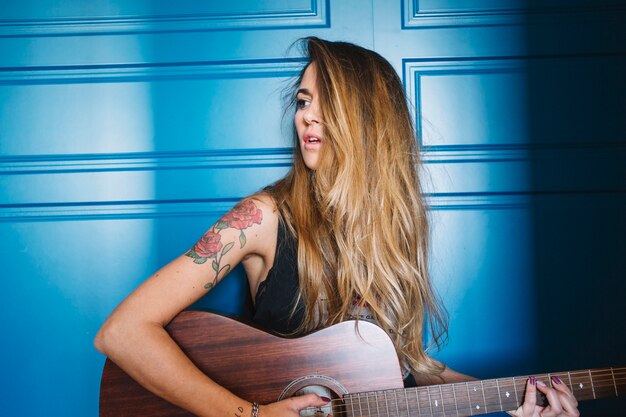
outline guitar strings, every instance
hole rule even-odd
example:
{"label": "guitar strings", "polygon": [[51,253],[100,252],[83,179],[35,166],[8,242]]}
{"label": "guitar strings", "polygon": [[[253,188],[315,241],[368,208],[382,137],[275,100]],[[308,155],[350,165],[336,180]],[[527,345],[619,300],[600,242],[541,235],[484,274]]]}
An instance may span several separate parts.
{"label": "guitar strings", "polygon": [[[383,390],[361,393],[349,394],[343,398],[332,399],[329,404],[334,408],[346,408],[350,407],[352,411],[333,410],[333,416],[354,415],[358,406],[359,412],[366,411],[387,414],[401,410],[411,411],[407,407],[416,407],[419,413],[420,404],[431,409],[433,400],[442,400],[442,406],[459,403],[456,393],[450,393],[448,389],[465,384],[469,386],[482,382],[481,387],[484,392],[484,382],[491,382],[496,380],[484,380],[473,382],[446,384],[448,388],[443,389],[442,385],[425,386],[405,389],[397,389]],[[572,381],[573,385],[589,381],[592,392],[605,389],[616,390],[618,386],[626,383],[626,368],[613,368],[601,371],[587,370],[541,374],[535,377],[539,379],[545,378],[549,381],[549,376],[559,376],[567,386],[569,382],[562,378],[585,378],[581,380]],[[500,396],[493,393],[483,393],[483,399],[481,403],[486,410],[502,411],[503,407]],[[522,376],[497,379],[503,381],[496,386],[487,388],[494,389],[512,387],[522,395],[526,385],[516,385],[513,380],[525,380],[529,377]],[[463,404],[471,405],[470,397],[462,396]],[[302,410],[318,410],[320,407],[308,407]],[[440,387],[439,392],[429,392],[435,387]],[[420,392],[430,397],[419,399]],[[415,394],[415,399],[407,397],[409,392]],[[393,394],[393,398],[388,398],[387,394]],[[398,394],[404,394],[404,398],[400,398]],[[593,382],[589,377],[591,372]],[[386,405],[379,405],[384,401]],[[553,385],[548,381],[548,386]],[[392,403],[391,409],[388,402]],[[511,380],[508,384],[505,380]]]}

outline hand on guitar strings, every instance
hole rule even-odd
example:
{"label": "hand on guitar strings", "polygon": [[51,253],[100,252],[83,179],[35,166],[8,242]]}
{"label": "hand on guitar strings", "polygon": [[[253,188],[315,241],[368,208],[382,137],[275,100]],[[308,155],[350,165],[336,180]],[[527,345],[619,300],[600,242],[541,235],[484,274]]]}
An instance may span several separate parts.
{"label": "hand on guitar strings", "polygon": [[[259,417],[301,417],[300,411],[310,407],[321,407],[327,405],[331,400],[328,398],[319,396],[316,394],[306,394],[299,396],[292,397],[284,400],[269,404],[260,406],[259,413]],[[330,414],[325,417],[333,417]]]}
{"label": "hand on guitar strings", "polygon": [[[516,417],[577,417],[581,414],[577,408],[578,403],[575,397],[569,388],[556,376],[552,376],[552,388],[541,381],[537,381],[532,376],[527,380],[524,402],[517,410],[508,413]],[[537,390],[544,394],[548,401],[548,405],[544,407],[537,404]]]}

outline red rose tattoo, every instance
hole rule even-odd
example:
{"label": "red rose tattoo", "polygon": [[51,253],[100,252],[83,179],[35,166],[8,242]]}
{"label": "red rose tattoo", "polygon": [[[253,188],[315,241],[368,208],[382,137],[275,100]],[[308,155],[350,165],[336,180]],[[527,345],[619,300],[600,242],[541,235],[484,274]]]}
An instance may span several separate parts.
{"label": "red rose tattoo", "polygon": [[198,256],[206,258],[212,258],[216,257],[217,253],[222,249],[221,235],[213,232],[209,230],[194,246],[193,249]]}
{"label": "red rose tattoo", "polygon": [[204,264],[208,259],[212,259],[212,268],[215,273],[213,281],[205,284],[205,288],[209,290],[213,288],[217,283],[219,278],[227,274],[231,267],[229,263],[221,267],[221,258],[233,248],[235,241],[223,245],[221,241],[221,231],[230,228],[240,230],[239,241],[241,249],[246,245],[246,238],[244,230],[255,224],[261,224],[263,216],[261,211],[252,200],[244,200],[236,205],[213,226],[209,231],[207,231],[185,255],[194,259],[193,263],[200,264]]}
{"label": "red rose tattoo", "polygon": [[220,222],[226,223],[230,227],[241,230],[251,227],[254,224],[261,224],[262,218],[262,211],[250,200],[246,200],[237,204],[233,209],[220,219]]}

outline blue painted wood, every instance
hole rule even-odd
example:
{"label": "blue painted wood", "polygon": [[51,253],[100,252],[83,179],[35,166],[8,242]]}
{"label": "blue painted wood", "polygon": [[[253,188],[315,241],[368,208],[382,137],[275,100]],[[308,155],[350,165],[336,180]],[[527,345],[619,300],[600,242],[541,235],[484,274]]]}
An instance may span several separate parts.
{"label": "blue painted wood", "polygon": [[92,2],[86,7],[85,2],[75,1],[66,1],[61,8],[49,7],[49,1],[41,0],[33,0],[20,5],[12,4],[4,5],[4,20],[0,25],[0,37],[32,36],[84,35],[89,34],[194,31],[207,31],[261,29],[277,30],[295,28],[304,28],[329,27],[328,0],[291,0],[282,4],[267,0],[256,1],[220,2],[215,1],[203,2],[134,1],[130,2],[121,1],[113,2],[102,1]]}
{"label": "blue painted wood", "polygon": [[[352,41],[374,49],[390,60],[402,78],[414,108],[424,163],[424,182],[433,221],[432,273],[451,315],[450,342],[437,356],[459,370],[483,377],[625,363],[626,337],[620,329],[626,316],[623,306],[625,261],[626,157],[624,16],[626,1],[552,0],[548,1],[494,0],[313,0],[220,2],[99,0],[94,2],[30,0],[2,3],[0,17],[0,261],[5,289],[0,296],[0,308],[9,342],[0,346],[3,394],[0,398],[0,414],[11,416],[97,416],[99,375],[104,358],[91,347],[96,330],[115,305],[153,271],[189,248],[210,224],[242,197],[283,176],[291,162],[289,117],[283,120],[281,94],[304,63],[297,50],[288,48],[297,38],[309,35]],[[246,286],[244,272],[240,268],[196,305],[230,313],[242,311]],[[585,409],[584,415],[626,414],[623,402]]]}

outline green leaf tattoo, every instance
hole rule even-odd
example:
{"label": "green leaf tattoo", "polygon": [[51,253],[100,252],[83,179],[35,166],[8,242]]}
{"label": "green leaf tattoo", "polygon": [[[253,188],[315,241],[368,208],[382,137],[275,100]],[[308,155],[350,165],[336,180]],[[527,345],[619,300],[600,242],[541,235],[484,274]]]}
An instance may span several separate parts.
{"label": "green leaf tattoo", "polygon": [[246,237],[243,231],[244,230],[242,230],[239,237],[240,247],[241,248],[243,248],[245,246],[246,242]]}
{"label": "green leaf tattoo", "polygon": [[205,233],[185,255],[193,259],[193,263],[202,264],[206,263],[208,259],[213,259],[211,266],[215,274],[212,280],[204,285],[205,289],[210,290],[217,284],[219,279],[229,273],[231,269],[231,264],[221,265],[222,258],[234,247],[235,241],[223,245],[222,240],[221,231],[230,228],[240,230],[239,239],[240,249],[244,247],[247,242],[246,236],[244,230],[255,224],[261,224],[263,216],[261,211],[252,200],[244,200],[239,203],[225,215],[216,222],[214,226]]}
{"label": "green leaf tattoo", "polygon": [[222,256],[229,252],[232,247],[234,246],[234,242],[231,242],[224,246],[224,247],[221,252]]}

